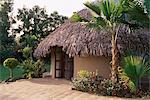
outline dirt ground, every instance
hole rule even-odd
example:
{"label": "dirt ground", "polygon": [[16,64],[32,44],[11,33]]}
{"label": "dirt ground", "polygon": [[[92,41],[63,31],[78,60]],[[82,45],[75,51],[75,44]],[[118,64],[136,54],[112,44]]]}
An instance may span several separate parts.
{"label": "dirt ground", "polygon": [[0,84],[0,100],[122,100],[121,98],[113,97],[98,96],[96,95],[86,93],[77,91],[75,90],[71,90],[71,85],[70,81],[69,81],[62,79],[56,79],[46,78],[42,78],[40,79],[22,80],[18,80],[18,81],[7,84]]}

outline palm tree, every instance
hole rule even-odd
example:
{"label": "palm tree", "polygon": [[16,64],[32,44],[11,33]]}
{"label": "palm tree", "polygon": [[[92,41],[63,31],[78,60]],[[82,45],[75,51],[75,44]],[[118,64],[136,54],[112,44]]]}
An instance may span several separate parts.
{"label": "palm tree", "polygon": [[[118,81],[118,75],[117,77],[119,62],[119,51],[117,45],[117,37],[119,33],[120,35],[119,31],[122,26],[128,26],[128,30],[135,28],[137,28],[150,25],[148,24],[149,20],[148,13],[147,15],[144,11],[144,7],[138,1],[132,0],[101,0],[93,3],[87,2],[83,4],[91,11],[91,13],[93,18],[89,21],[84,18],[76,13],[71,17],[72,21],[81,21],[86,23],[90,27],[102,30],[102,29],[106,31],[107,33],[111,34],[112,38],[111,42],[112,48],[112,61],[111,74],[111,78],[114,84],[115,83]],[[118,2],[115,2],[116,1]]]}

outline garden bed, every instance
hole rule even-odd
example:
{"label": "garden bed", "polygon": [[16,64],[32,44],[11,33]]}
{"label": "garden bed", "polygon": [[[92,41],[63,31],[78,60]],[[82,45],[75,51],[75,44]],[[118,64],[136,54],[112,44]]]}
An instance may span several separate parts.
{"label": "garden bed", "polygon": [[108,79],[106,79],[102,77],[97,73],[93,72],[89,72],[85,70],[80,70],[82,71],[79,71],[77,76],[74,79],[73,77],[72,84],[72,90],[76,90],[89,93],[91,94],[95,94],[101,96],[114,96],[124,98],[139,98],[150,99],[150,88],[149,90],[148,86],[146,90],[138,88],[136,91],[133,91],[134,89],[133,85],[128,86],[128,84],[123,81],[120,80],[120,81],[114,84],[113,84],[112,80]]}

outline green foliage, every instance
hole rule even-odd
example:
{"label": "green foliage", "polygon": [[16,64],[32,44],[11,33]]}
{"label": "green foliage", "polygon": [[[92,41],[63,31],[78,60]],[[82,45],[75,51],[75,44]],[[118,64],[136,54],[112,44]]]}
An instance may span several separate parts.
{"label": "green foliage", "polygon": [[80,70],[77,75],[77,77],[72,80],[73,84],[73,85],[75,88],[76,89],[80,91],[87,92],[89,89],[89,85],[88,87],[90,76],[91,78],[91,73],[85,70]]}
{"label": "green foliage", "polygon": [[73,86],[75,89],[80,91],[87,92],[89,91],[89,85],[88,87],[89,83],[89,78],[84,77],[82,78],[79,77],[75,78],[72,80]]}
{"label": "green foliage", "polygon": [[30,57],[31,52],[32,48],[30,47],[26,47],[21,51],[23,52],[23,56],[26,58]]}
{"label": "green foliage", "polygon": [[124,2],[124,6],[123,8],[125,13],[124,14],[122,17],[123,20],[121,21],[125,24],[130,25],[131,28],[149,28],[149,19],[150,21],[148,14],[147,12],[146,14],[144,7],[140,2],[136,0],[130,1],[131,0],[126,0],[125,4]]}
{"label": "green foliage", "polygon": [[104,79],[101,83],[101,92],[105,95],[113,96],[126,97],[131,97],[132,94],[130,93],[129,89],[125,84],[124,86],[123,82],[119,82],[115,84],[113,84],[112,80],[108,79]]}
{"label": "green foliage", "polygon": [[37,60],[34,65],[36,69],[34,73],[34,76],[37,77],[42,77],[43,71],[44,73],[46,69],[45,69],[43,61],[39,60]]}
{"label": "green foliage", "polygon": [[[63,23],[64,23],[65,19],[67,19],[67,17],[60,15],[56,12],[54,12],[49,15],[47,13],[45,9],[43,8],[38,7],[40,6],[34,6],[34,7],[30,9],[26,8],[20,9],[18,11],[17,18],[16,22],[19,21],[23,22],[24,23],[17,28],[18,29],[13,29],[13,32],[15,36],[16,34],[14,33],[21,33],[23,30],[24,34],[21,35],[20,40],[20,45],[23,47],[28,46],[34,48],[36,48],[37,45],[40,40],[44,38],[49,34],[52,32]],[[15,23],[11,23],[14,24],[15,24]]]}
{"label": "green foliage", "polygon": [[6,50],[1,50],[0,53],[0,63],[3,63],[4,60],[8,58],[13,56],[12,53],[12,51],[8,49],[4,49]]}
{"label": "green foliage", "polygon": [[124,83],[129,89],[131,93],[135,93],[136,91],[136,87],[134,83],[133,84],[133,80],[132,82],[129,77],[125,75],[124,70],[123,72],[123,68],[120,67],[118,68],[119,72],[118,70],[119,76],[119,81]]}
{"label": "green foliage", "polygon": [[103,18],[108,20],[106,21],[110,21],[111,24],[115,23],[117,24],[121,23],[125,24],[130,25],[130,28],[141,27],[148,27],[149,23],[147,21],[149,20],[148,15],[144,12],[144,8],[138,1],[132,0],[133,1],[129,0],[123,1],[125,0],[119,0],[118,3],[115,3],[114,0],[101,0],[103,1],[99,3],[101,4],[99,4],[103,14],[106,18]]}
{"label": "green foliage", "polygon": [[39,59],[37,62],[32,61],[34,60],[29,59],[25,60],[22,64],[23,68],[25,72],[24,73],[24,77],[30,79],[36,77],[41,77],[43,72],[45,71],[44,65],[43,62],[42,63]]}
{"label": "green foliage", "polygon": [[4,66],[9,68],[12,69],[16,67],[19,63],[17,59],[13,58],[7,58],[3,63]]}
{"label": "green foliage", "polygon": [[[26,69],[25,72],[27,78],[36,77],[41,77],[41,75],[45,69],[44,70],[43,63],[44,62],[37,61],[33,61],[32,51],[36,48],[38,43],[49,34],[52,32],[63,23],[67,18],[67,17],[60,15],[56,12],[54,12],[49,15],[47,13],[45,9],[38,6],[35,6],[31,9],[26,8],[18,9],[18,12],[16,16],[14,16],[14,17],[9,14],[11,16],[8,16],[8,13],[10,13],[12,9],[12,0],[1,0],[0,3],[0,48],[0,61],[9,57],[14,57],[21,61],[24,60],[24,56],[26,59],[27,60],[23,61],[23,68]],[[12,26],[18,22],[19,20],[19,25],[17,25],[17,28],[13,28]],[[16,38],[16,33],[22,35]],[[16,40],[16,43],[13,42],[13,40]],[[9,37],[8,38],[8,33],[11,36]]]}
{"label": "green foliage", "polygon": [[85,21],[83,22],[89,21],[84,18],[85,17],[80,16],[75,12],[74,12],[70,19],[72,19],[70,20],[74,22],[81,21],[79,22]]}
{"label": "green foliage", "polygon": [[112,80],[108,79],[105,79],[100,76],[99,73],[89,72],[85,70],[81,70],[77,75],[72,81],[72,84],[74,88],[75,89],[80,91],[94,93],[99,95],[120,96],[129,96],[127,97],[131,96],[131,94],[128,87],[127,86],[123,84],[124,83],[120,81],[120,82],[113,85]]}
{"label": "green foliage", "polygon": [[[0,81],[7,81],[8,80],[10,76],[9,77],[10,73],[9,71],[11,71],[7,69],[9,68],[3,67],[3,65],[0,65]],[[13,79],[16,79],[14,80],[22,78],[23,72],[23,70],[18,66],[14,68],[13,71]]]}
{"label": "green foliage", "polygon": [[101,77],[98,73],[92,73],[92,74],[89,80],[89,86],[88,84],[89,90],[89,92],[96,93],[94,94],[106,95],[104,93],[102,84],[101,84],[104,79],[105,78]]}
{"label": "green foliage", "polygon": [[150,0],[144,0],[144,5],[146,9],[146,10],[150,17]]}
{"label": "green foliage", "polygon": [[[11,22],[11,26],[16,25],[17,22],[19,22],[19,26],[18,24],[16,28],[11,27],[10,30],[9,30],[12,35],[12,37],[16,37],[19,32],[20,36],[15,39],[17,43],[17,50],[15,51],[22,51],[23,55],[23,57],[28,58],[34,59],[32,55],[32,54],[34,50],[37,46],[40,41],[52,32],[63,23],[67,18],[67,17],[60,15],[56,12],[54,12],[49,15],[47,13],[45,9],[38,6],[34,6],[34,7],[30,9],[26,8],[18,9],[18,12],[16,16],[11,18],[14,21],[9,21]],[[21,53],[20,54],[22,57]],[[21,60],[23,60],[22,58]]]}
{"label": "green foliage", "polygon": [[132,56],[128,56],[124,58],[123,63],[124,61],[123,65],[124,69],[123,71],[124,75],[128,77],[130,81],[129,84],[129,88],[130,86],[131,91],[135,93],[137,91],[138,87],[138,83],[141,78],[148,76],[150,76],[150,67],[149,63],[145,60],[145,58],[138,56],[134,56],[130,55]]}
{"label": "green foliage", "polygon": [[25,72],[24,73],[24,77],[30,79],[33,77],[35,69],[33,60],[27,59],[29,60],[25,60],[22,64],[23,68]]}
{"label": "green foliage", "polygon": [[83,4],[85,5],[85,6],[90,9],[94,12],[95,12],[95,15],[96,13],[99,17],[101,14],[101,9],[99,5],[95,5],[94,3],[87,2]]}
{"label": "green foliage", "polygon": [[[102,29],[110,33],[116,33],[115,30],[116,28],[120,26],[120,24],[125,24],[130,26],[130,28],[148,27],[149,27],[149,18],[147,13],[145,13],[145,9],[144,8],[139,1],[135,0],[118,0],[117,2],[114,0],[102,0],[95,3],[91,3],[87,2],[83,4],[88,8],[89,9],[90,9],[93,18],[89,21],[88,21],[89,26],[91,26],[93,28]],[[80,15],[74,14],[75,17],[71,17],[76,19],[73,20],[81,22],[88,22],[86,21],[80,19],[83,19]]]}
{"label": "green foliage", "polygon": [[7,31],[10,27],[10,25],[8,13],[10,13],[12,10],[12,4],[13,4],[12,0],[1,0],[0,3],[0,50],[2,50],[6,49],[10,47],[11,43],[13,43],[13,41],[12,37],[8,37],[8,33],[9,34]]}
{"label": "green foliage", "polygon": [[88,72],[90,71],[84,70],[80,70],[77,75],[77,77],[84,78],[89,78],[90,77],[92,73]]}
{"label": "green foliage", "polygon": [[13,68],[14,70],[15,66],[16,68],[19,63],[17,59],[13,58],[8,58],[3,62],[3,66],[9,68],[10,74],[10,78],[12,82],[13,79]]}

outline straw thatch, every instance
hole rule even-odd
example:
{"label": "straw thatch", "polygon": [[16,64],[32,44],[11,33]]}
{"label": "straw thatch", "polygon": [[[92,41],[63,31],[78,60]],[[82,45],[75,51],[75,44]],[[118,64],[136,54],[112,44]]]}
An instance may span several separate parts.
{"label": "straw thatch", "polygon": [[[52,47],[56,46],[61,47],[62,47],[63,51],[70,55],[68,56],[82,55],[87,54],[97,56],[111,56],[111,37],[108,33],[101,31],[97,31],[94,29],[92,29],[85,25],[78,22],[72,22],[69,20],[68,20],[58,28],[52,33],[48,36],[42,41],[40,43],[36,49],[34,53],[34,56],[37,57],[45,57],[46,55],[46,54],[50,53]],[[118,34],[118,41],[117,39],[119,49],[121,53],[123,53],[130,49],[136,51],[150,51],[149,46],[150,48],[150,42],[149,40],[150,36],[148,32],[140,32],[140,31],[132,33],[124,32],[126,31],[125,28],[121,28],[125,30],[119,32],[122,32]],[[90,13],[88,10],[84,9],[77,13],[79,14],[85,18],[88,19],[92,18],[91,17]]]}

